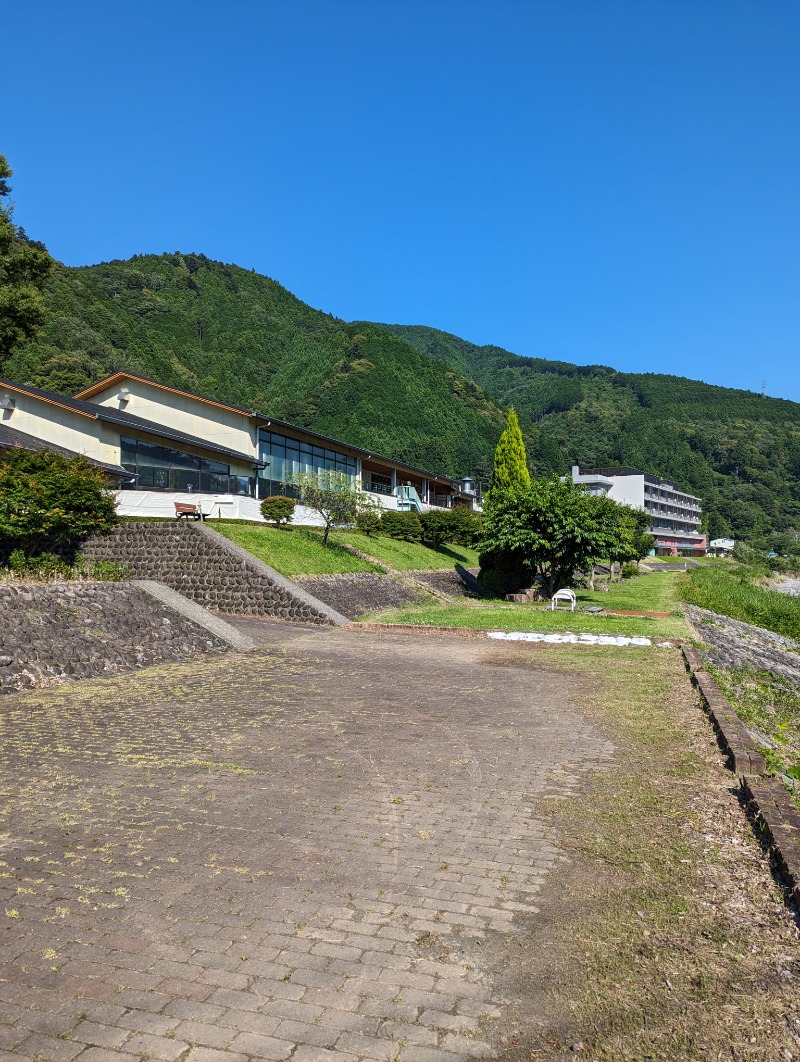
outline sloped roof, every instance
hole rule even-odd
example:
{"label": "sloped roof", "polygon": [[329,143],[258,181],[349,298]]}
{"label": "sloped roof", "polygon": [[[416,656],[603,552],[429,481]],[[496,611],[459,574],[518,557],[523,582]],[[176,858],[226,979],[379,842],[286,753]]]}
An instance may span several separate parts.
{"label": "sloped roof", "polygon": [[[48,443],[36,437],[19,431],[4,423],[0,423],[0,450],[19,448],[34,452],[45,451],[53,451],[69,457],[79,456],[76,452],[55,444]],[[90,464],[115,475],[130,477],[131,473],[119,465],[103,463],[87,457]]]}
{"label": "sloped roof", "polygon": [[300,433],[335,447],[343,447],[352,452],[368,459],[373,459],[391,464],[408,471],[436,481],[442,481],[452,485],[456,482],[448,475],[437,473],[347,442],[321,434],[309,428],[299,426],[272,416],[253,410],[244,410],[192,392],[168,385],[140,375],[123,371],[119,371],[77,393],[71,401],[80,402],[85,406],[94,404],[83,400],[128,380],[139,381],[171,393],[187,397],[203,403],[243,415],[252,418],[261,424]]}
{"label": "sloped roof", "polygon": [[19,384],[0,378],[0,389],[4,388],[13,392],[31,395],[53,405],[70,410],[84,416],[121,427],[139,431],[176,442],[180,442],[251,464],[255,461],[253,456],[230,449],[178,430],[145,419],[122,410],[111,409],[82,399],[66,396],[30,386]]}

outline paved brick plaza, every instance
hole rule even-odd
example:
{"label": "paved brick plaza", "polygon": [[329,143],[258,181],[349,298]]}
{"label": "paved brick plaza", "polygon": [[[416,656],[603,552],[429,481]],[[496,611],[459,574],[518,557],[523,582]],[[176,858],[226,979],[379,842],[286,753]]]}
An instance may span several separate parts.
{"label": "paved brick plaza", "polygon": [[0,1061],[117,1062],[126,1058],[200,1062],[242,1062],[246,1059],[398,1059],[402,1062],[443,1062],[494,1055],[504,1004],[493,982],[491,937],[515,932],[515,919],[536,911],[536,893],[560,857],[553,838],[536,816],[537,797],[570,793],[585,769],[608,762],[611,746],[570,707],[570,679],[512,665],[531,650],[468,639],[275,628],[277,643],[255,651],[158,668],[103,681],[0,700],[2,735]]}

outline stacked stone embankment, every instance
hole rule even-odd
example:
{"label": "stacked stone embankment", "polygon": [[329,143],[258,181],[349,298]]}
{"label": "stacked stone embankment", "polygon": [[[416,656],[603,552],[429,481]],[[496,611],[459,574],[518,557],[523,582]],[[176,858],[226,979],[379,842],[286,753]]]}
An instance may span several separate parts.
{"label": "stacked stone embankment", "polygon": [[88,540],[82,551],[90,560],[103,559],[126,565],[133,578],[159,581],[208,609],[222,612],[261,615],[294,622],[342,625],[348,620],[333,609],[202,523],[171,522],[131,522],[121,525],[111,535]]}
{"label": "stacked stone embankment", "polygon": [[383,575],[376,573],[347,573],[347,574],[298,577],[298,581],[306,590],[350,619],[354,619],[365,612],[421,602],[425,597],[391,575]]}
{"label": "stacked stone embankment", "polygon": [[227,643],[130,583],[94,583],[84,582],[43,584],[8,582],[0,584],[0,693],[9,693],[83,679],[107,676],[160,663],[184,660],[200,652],[220,652],[228,648]]}

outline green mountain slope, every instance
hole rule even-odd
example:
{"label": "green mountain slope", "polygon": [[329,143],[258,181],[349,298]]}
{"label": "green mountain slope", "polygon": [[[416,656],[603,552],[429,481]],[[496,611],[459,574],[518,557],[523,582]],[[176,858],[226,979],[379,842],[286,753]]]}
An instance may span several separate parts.
{"label": "green mountain slope", "polygon": [[668,376],[619,373],[610,368],[524,358],[494,346],[480,347],[432,328],[343,321],[309,307],[272,279],[195,254],[165,254],[72,269],[58,266],[46,285],[47,320],[39,339],[18,349],[2,370],[7,377],[69,394],[117,369],[127,369],[167,383],[261,411],[376,451],[458,477],[467,473],[486,478],[509,404],[518,409],[533,473],[565,472],[574,460],[583,465],[629,464],[666,476],[703,497],[712,536],[729,533],[756,541],[800,526],[800,408],[798,404]]}
{"label": "green mountain slope", "polygon": [[450,334],[422,326],[387,325],[387,329],[421,352],[469,376],[498,402],[513,404],[520,415],[560,443],[566,464],[573,461],[585,466],[627,464],[676,480],[677,484],[702,496],[712,537],[728,534],[763,541],[771,534],[800,528],[800,404],[662,374],[624,374],[604,366],[582,366],[519,356],[495,346],[478,346]]}
{"label": "green mountain slope", "polygon": [[[113,371],[127,369],[179,387],[252,408],[384,454],[454,476],[484,474],[505,421],[504,410],[471,381],[372,324],[348,323],[308,307],[275,281],[244,269],[211,261],[199,254],[148,256],[74,269],[59,266],[46,286],[47,320],[40,338],[17,352],[3,370],[6,376],[62,392],[73,392]],[[559,447],[529,425],[525,437],[536,468],[543,472],[560,464]]]}

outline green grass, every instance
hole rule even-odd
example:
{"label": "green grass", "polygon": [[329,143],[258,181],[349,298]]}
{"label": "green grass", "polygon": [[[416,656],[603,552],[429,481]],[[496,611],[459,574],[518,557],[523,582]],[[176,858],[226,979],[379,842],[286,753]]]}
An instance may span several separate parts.
{"label": "green grass", "polygon": [[742,566],[730,566],[725,568],[697,568],[688,573],[680,580],[679,587],[683,600],[704,609],[759,626],[800,641],[800,599],[758,586],[753,582],[757,574]]}
{"label": "green grass", "polygon": [[737,667],[728,669],[711,668],[713,675],[732,703],[737,714],[755,734],[771,772],[783,775],[792,770],[794,781],[787,782],[787,786],[796,804],[800,807],[800,692],[788,679],[749,667]]}
{"label": "green grass", "polygon": [[[458,563],[466,567],[478,567],[477,555],[474,550],[458,546],[446,546],[436,550],[419,544],[400,541],[381,536],[368,536],[355,532],[333,531],[326,548],[321,545],[322,532],[315,528],[276,528],[247,521],[215,520],[208,525],[286,576],[367,572],[381,572],[387,567],[403,570],[430,570],[452,568]],[[373,564],[348,552],[342,545],[350,545],[374,557],[379,563]]]}
{"label": "green grass", "polygon": [[361,533],[348,531],[335,534],[336,540],[354,547],[373,557],[385,566],[399,570],[431,570],[452,568],[457,564],[470,568],[478,568],[478,555],[476,551],[464,546],[448,545],[435,549],[420,544],[397,540],[384,536],[367,536]]}
{"label": "green grass", "polygon": [[679,608],[677,589],[678,582],[684,573],[667,571],[667,572],[647,574],[611,585],[608,591],[599,591],[591,592],[584,590],[577,591],[578,606],[597,605],[609,609],[662,612],[677,612]]}
{"label": "green grass", "polygon": [[513,631],[562,632],[640,636],[659,638],[685,638],[688,632],[685,622],[676,609],[675,585],[678,572],[648,575],[622,583],[607,592],[578,591],[579,608],[594,604],[609,608],[675,613],[665,617],[619,616],[561,611],[555,612],[541,605],[523,605],[496,601],[473,601],[467,604],[450,605],[438,602],[423,606],[414,605],[371,613],[364,617],[373,621],[402,624],[462,627]]}
{"label": "green grass", "polygon": [[323,548],[321,541],[321,534],[310,528],[279,529],[251,522],[219,521],[215,520],[211,527],[262,561],[288,577],[300,575],[335,574],[358,572],[379,572],[383,569],[352,554],[334,542]]}

